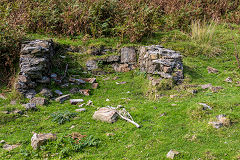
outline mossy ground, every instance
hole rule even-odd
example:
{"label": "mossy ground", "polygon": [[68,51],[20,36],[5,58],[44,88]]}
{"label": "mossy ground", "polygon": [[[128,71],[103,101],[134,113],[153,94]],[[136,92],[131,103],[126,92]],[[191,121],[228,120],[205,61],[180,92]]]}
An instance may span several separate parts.
{"label": "mossy ground", "polygon": [[[96,77],[99,84],[99,88],[91,91],[91,96],[75,95],[71,95],[71,98],[83,98],[85,103],[90,99],[96,107],[86,106],[87,111],[80,113],[69,122],[60,125],[52,121],[50,116],[53,112],[62,111],[67,111],[74,112],[79,106],[71,105],[68,100],[62,104],[52,101],[47,106],[39,107],[39,110],[35,112],[26,112],[23,116],[7,115],[0,112],[0,140],[4,140],[10,144],[21,144],[21,147],[15,149],[9,152],[0,148],[0,159],[60,159],[59,155],[55,154],[55,146],[54,142],[48,144],[46,148],[42,148],[37,151],[33,151],[30,145],[30,141],[32,136],[32,132],[41,133],[56,133],[59,138],[74,132],[78,132],[84,135],[92,135],[101,141],[98,147],[87,147],[81,152],[72,152],[66,159],[166,159],[166,155],[170,149],[178,150],[181,154],[175,159],[236,159],[240,158],[240,138],[239,125],[240,115],[240,87],[236,87],[236,82],[240,80],[240,73],[233,55],[234,51],[234,42],[231,36],[239,35],[238,30],[231,31],[224,25],[218,25],[216,33],[216,42],[223,51],[220,56],[206,56],[207,52],[201,50],[201,46],[188,38],[188,36],[179,31],[172,31],[168,33],[156,33],[154,37],[134,45],[151,44],[161,44],[166,47],[181,51],[184,56],[183,60],[184,66],[185,82],[179,86],[175,86],[172,90],[161,91],[163,96],[157,100],[152,100],[145,96],[149,86],[149,82],[145,74],[137,70],[126,73],[117,73],[99,76]],[[92,116],[98,107],[104,107],[108,105],[112,106],[123,105],[129,111],[136,122],[142,125],[142,128],[137,128],[133,125],[121,119],[119,119],[114,125],[93,120]],[[220,114],[226,114],[233,122],[231,126],[218,129],[214,128],[207,123]],[[221,86],[225,88],[216,94],[207,89],[196,88],[199,92],[193,95],[189,92],[192,88],[184,89],[184,85],[206,84],[210,83],[214,86]],[[69,74],[81,74],[83,62],[82,60],[83,56],[76,53],[73,58],[68,60],[72,60],[70,67]],[[19,109],[24,109],[19,103],[26,100],[18,100],[18,105],[10,105],[11,95],[10,93],[7,100],[0,100],[0,111]],[[103,45],[117,46],[119,40],[107,39],[93,40],[93,44],[100,43]],[[82,45],[82,41],[77,42],[67,38],[57,39],[53,39],[61,44],[76,45]],[[206,69],[209,65],[219,70],[219,74],[209,74]],[[210,111],[202,110],[199,102],[206,103],[214,109]],[[59,89],[67,94],[69,89],[62,89],[53,84],[52,89]],[[223,81],[228,77],[232,77],[234,81],[232,84]],[[44,36],[34,35],[33,38],[49,38],[49,36]],[[116,82],[126,81],[128,83],[116,85]],[[60,68],[55,70],[60,73],[63,72]],[[81,88],[91,88],[87,84]],[[92,75],[86,74],[81,76],[92,77]],[[178,95],[174,98],[170,98],[169,95]],[[120,78],[116,80],[111,79],[116,76]],[[103,80],[109,76],[110,80]],[[107,137],[107,133],[113,134]],[[236,43],[240,40],[236,38]]]}

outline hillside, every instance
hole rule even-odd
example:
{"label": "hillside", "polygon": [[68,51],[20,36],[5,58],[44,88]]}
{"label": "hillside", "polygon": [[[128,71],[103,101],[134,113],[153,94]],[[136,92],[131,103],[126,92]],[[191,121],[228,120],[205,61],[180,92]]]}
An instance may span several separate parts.
{"label": "hillside", "polygon": [[[0,26],[1,31],[0,98],[0,159],[172,159],[193,159],[240,159],[239,143],[240,99],[240,79],[239,46],[240,39],[237,1],[217,1],[218,6],[212,1],[206,2],[200,1],[192,2],[175,0],[171,4],[167,1],[109,1],[94,0],[69,2],[63,1],[60,5],[58,0],[46,2],[36,1],[31,3],[27,1],[1,2],[2,9],[0,22],[6,24]],[[96,120],[95,113],[105,106],[111,118],[107,120]],[[50,140],[39,142],[34,148],[33,141],[46,133]],[[133,120],[139,127],[123,119],[121,115]],[[13,15],[22,15],[18,22]],[[10,16],[15,23],[7,23]],[[116,8],[121,2],[122,6]],[[116,122],[114,116],[118,116]],[[160,64],[154,68],[156,63]],[[125,114],[127,111],[131,116]]]}

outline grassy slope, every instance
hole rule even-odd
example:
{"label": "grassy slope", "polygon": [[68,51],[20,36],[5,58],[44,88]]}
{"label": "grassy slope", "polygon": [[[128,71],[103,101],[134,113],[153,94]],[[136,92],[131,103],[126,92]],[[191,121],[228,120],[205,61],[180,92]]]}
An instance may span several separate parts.
{"label": "grassy slope", "polygon": [[[46,133],[50,132],[55,133],[60,137],[73,132],[80,132],[81,134],[92,135],[101,140],[99,147],[90,147],[79,153],[72,153],[72,159],[78,159],[82,158],[91,159],[165,159],[167,153],[170,149],[174,149],[182,153],[179,159],[214,159],[235,159],[240,156],[239,143],[240,98],[239,92],[240,88],[234,83],[227,83],[223,80],[230,76],[236,81],[240,79],[233,55],[233,44],[231,40],[233,34],[230,30],[223,26],[219,26],[217,30],[218,34],[217,45],[222,45],[226,48],[222,56],[217,58],[208,58],[204,56],[185,56],[183,60],[185,68],[186,84],[201,84],[212,83],[213,85],[225,87],[218,93],[213,93],[208,90],[201,90],[195,95],[189,94],[188,90],[178,89],[181,87],[176,87],[172,90],[164,92],[165,96],[157,101],[148,100],[144,95],[149,83],[142,73],[138,72],[121,73],[96,77],[101,87],[93,91],[91,96],[87,97],[80,95],[72,95],[72,98],[83,98],[85,102],[91,99],[96,107],[124,105],[132,115],[135,121],[144,126],[139,129],[124,120],[119,120],[113,124],[104,123],[92,120],[92,116],[96,108],[92,107],[86,107],[87,111],[83,113],[79,113],[77,118],[62,125],[59,125],[51,121],[50,114],[56,111],[73,111],[79,107],[71,106],[68,101],[62,104],[51,102],[48,106],[42,107],[36,112],[28,112],[26,116],[22,116],[0,124],[0,138],[12,144],[21,143],[21,147],[9,152],[0,149],[0,156],[3,159],[40,159],[49,152],[53,152],[54,145],[52,145],[48,151],[32,151],[30,144],[30,140],[33,132],[37,132]],[[194,44],[178,31],[174,31],[167,33],[158,33],[154,38],[143,41],[142,44],[155,44],[160,43],[167,47],[179,50],[185,54],[192,54],[195,52],[199,52],[201,47],[195,48],[196,44]],[[226,114],[234,122],[232,126],[219,129],[215,129],[208,125],[209,121],[214,119],[218,114]],[[5,105],[8,109],[17,108],[24,109],[19,105],[14,106],[9,105],[10,99],[6,100],[0,100],[0,110],[6,110]],[[211,111],[203,111],[198,104],[200,102],[206,103],[215,108]],[[206,69],[207,65],[219,69],[219,74],[208,74]],[[70,40],[56,39],[59,42],[65,44],[78,43]],[[114,77],[119,76],[118,80],[110,80],[104,81],[103,79],[107,77]],[[176,94],[180,97],[172,99],[168,97],[172,94]],[[114,82],[126,81],[126,84],[118,85]],[[100,43],[108,43],[108,39],[101,39]],[[110,42],[113,46],[117,44],[117,39]],[[114,133],[114,136],[106,136],[106,133]],[[190,139],[194,134],[197,138],[192,141]],[[3,118],[4,114],[0,113],[1,121]],[[166,113],[166,116],[161,117],[161,113]],[[74,124],[75,128],[69,129]],[[53,159],[59,159],[56,155]],[[177,104],[175,107],[170,104]],[[68,93],[66,89],[63,93]],[[109,98],[109,102],[104,101]],[[233,33],[237,33],[236,29]]]}

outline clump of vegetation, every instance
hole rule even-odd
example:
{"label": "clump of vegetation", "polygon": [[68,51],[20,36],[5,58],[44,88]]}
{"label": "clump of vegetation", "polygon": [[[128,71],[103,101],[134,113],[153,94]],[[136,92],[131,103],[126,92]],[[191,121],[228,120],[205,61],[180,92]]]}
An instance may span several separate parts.
{"label": "clump of vegetation", "polygon": [[77,116],[77,113],[73,113],[68,111],[64,111],[64,112],[59,111],[51,114],[52,120],[53,122],[57,122],[59,124],[64,124],[65,122],[69,122],[71,118],[73,118]]}
{"label": "clump of vegetation", "polygon": [[196,20],[198,21],[193,21],[191,25],[191,40],[194,42],[203,49],[203,53],[209,56],[214,55],[220,54],[222,50],[218,46],[216,43],[217,42],[216,37],[216,25],[213,21],[209,23],[204,20],[205,21]]}
{"label": "clump of vegetation", "polygon": [[13,12],[17,10],[17,6],[10,4],[12,3],[7,3],[7,1],[1,1],[0,4],[0,11],[1,9],[0,16],[0,67],[0,83],[12,83],[14,79],[9,80],[10,77],[16,73],[16,65],[18,61],[19,53],[20,43],[24,36],[24,32],[22,27],[17,25],[16,19],[14,18],[18,18],[20,17],[16,17],[17,13]]}
{"label": "clump of vegetation", "polygon": [[79,133],[73,133],[70,135],[61,137],[59,140],[58,139],[55,145],[55,151],[60,154],[59,155],[60,158],[65,158],[69,156],[74,153],[78,152],[82,152],[84,148],[89,147],[97,146],[100,144],[100,140],[95,138],[91,135],[90,136],[82,135]]}

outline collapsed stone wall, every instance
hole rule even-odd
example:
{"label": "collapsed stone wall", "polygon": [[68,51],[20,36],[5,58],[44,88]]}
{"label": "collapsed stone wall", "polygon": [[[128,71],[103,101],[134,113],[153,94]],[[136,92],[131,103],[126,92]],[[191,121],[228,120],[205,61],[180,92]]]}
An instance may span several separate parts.
{"label": "collapsed stone wall", "polygon": [[158,45],[153,45],[151,46],[146,46],[140,47],[139,54],[139,60],[140,70],[149,74],[158,75],[163,78],[168,79],[172,79],[176,82],[180,84],[183,79],[183,70],[182,57],[180,53],[175,51],[164,48],[162,46]]}
{"label": "collapsed stone wall", "polygon": [[127,72],[136,68],[139,67],[142,72],[145,72],[152,75],[158,75],[159,77],[159,81],[161,78],[168,79],[173,79],[177,84],[181,83],[184,77],[183,74],[183,70],[182,57],[180,53],[169,49],[167,49],[159,45],[154,45],[150,46],[142,46],[139,48],[131,47],[127,47],[121,48],[118,55],[111,55],[104,58],[97,58],[93,60],[87,61],[86,66],[89,71],[91,71],[95,70],[99,68],[98,65],[99,62],[103,62],[105,64],[111,64],[113,68],[116,72]]}
{"label": "collapsed stone wall", "polygon": [[16,90],[18,91],[25,96],[25,97],[30,99],[34,97],[36,93],[35,89],[38,85],[39,84],[46,84],[50,83],[50,72],[51,64],[50,60],[54,53],[53,45],[53,41],[40,40],[36,40],[34,41],[26,42],[21,46],[20,57],[20,70],[17,81],[15,85]]}
{"label": "collapsed stone wall", "polygon": [[[123,47],[118,51],[111,48],[106,48],[102,47],[99,49],[93,48],[91,53],[93,56],[100,55],[106,55],[101,58],[97,58],[87,61],[86,66],[89,71],[93,71],[99,68],[99,63],[104,64],[112,65],[113,69],[117,72],[127,72],[136,69],[138,66],[142,72],[145,72],[151,75],[157,75],[160,77],[157,79],[158,83],[162,79],[173,79],[177,83],[181,83],[184,77],[183,74],[183,70],[182,57],[180,53],[175,51],[164,48],[159,45],[151,45],[153,46],[130,47]],[[34,97],[36,93],[35,88],[40,84],[49,84],[51,80],[51,58],[54,53],[53,45],[54,45],[52,41],[38,40],[29,42],[25,42],[22,46],[20,54],[20,70],[18,78],[16,84],[15,83],[16,90],[23,94],[26,97],[30,99]],[[109,52],[117,54],[107,55]]]}

